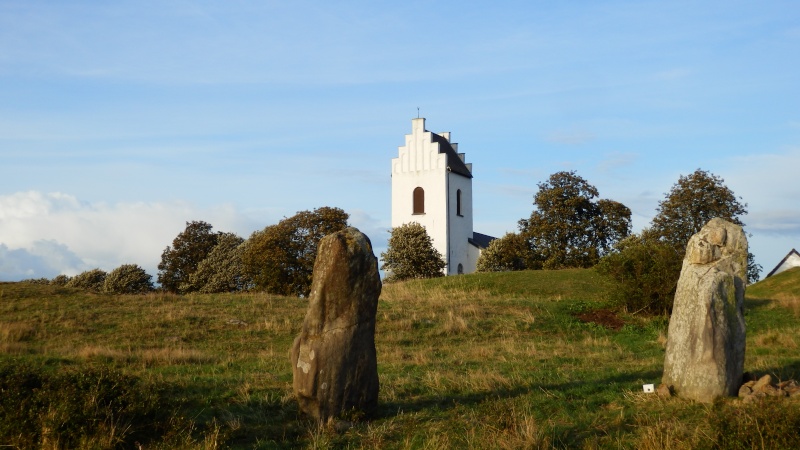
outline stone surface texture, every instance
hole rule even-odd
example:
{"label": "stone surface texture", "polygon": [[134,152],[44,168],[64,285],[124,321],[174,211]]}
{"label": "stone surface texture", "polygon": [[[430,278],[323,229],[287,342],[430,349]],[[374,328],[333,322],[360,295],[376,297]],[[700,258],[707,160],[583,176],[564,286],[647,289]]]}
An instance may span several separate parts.
{"label": "stone surface texture", "polygon": [[293,389],[302,411],[321,422],[339,418],[344,414],[369,416],[377,406],[379,386],[374,336],[377,304],[381,289],[378,264],[368,237],[355,228],[351,228],[326,236],[320,241],[313,271],[313,278],[308,310],[300,334],[294,341],[290,354],[293,371]]}
{"label": "stone surface texture", "polygon": [[747,239],[741,227],[716,217],[708,222],[688,243],[670,319],[662,383],[672,387],[677,396],[708,403],[721,396],[736,396],[742,383],[745,348],[744,296],[745,292],[748,248]]}

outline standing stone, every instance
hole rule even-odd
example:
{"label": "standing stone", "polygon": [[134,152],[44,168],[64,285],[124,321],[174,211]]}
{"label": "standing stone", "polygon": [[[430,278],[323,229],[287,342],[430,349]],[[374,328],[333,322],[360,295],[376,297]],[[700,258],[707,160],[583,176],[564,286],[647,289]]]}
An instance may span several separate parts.
{"label": "standing stone", "polygon": [[379,388],[376,353],[374,338],[377,304],[381,289],[377,260],[368,237],[355,228],[350,228],[327,236],[320,240],[313,270],[313,278],[308,310],[300,334],[294,341],[290,354],[293,371],[293,389],[302,411],[323,423],[344,413],[369,414],[376,408]]}
{"label": "standing stone", "polygon": [[724,396],[736,396],[742,383],[745,348],[745,325],[743,313],[748,251],[747,239],[741,227],[716,217],[708,222],[688,243],[678,284],[669,325],[664,368],[663,383],[672,386],[677,396],[710,403],[716,398]]}

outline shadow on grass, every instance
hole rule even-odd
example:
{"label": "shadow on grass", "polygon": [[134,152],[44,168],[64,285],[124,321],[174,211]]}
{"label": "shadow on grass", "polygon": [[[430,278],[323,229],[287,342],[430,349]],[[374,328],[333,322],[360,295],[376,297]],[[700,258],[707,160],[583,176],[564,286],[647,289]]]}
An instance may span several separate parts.
{"label": "shadow on grass", "polygon": [[383,402],[379,404],[378,418],[390,418],[403,413],[423,411],[429,409],[447,410],[460,406],[474,406],[489,400],[513,398],[528,395],[542,395],[548,398],[564,401],[589,401],[593,403],[605,403],[604,399],[623,395],[623,390],[640,388],[639,382],[661,378],[661,370],[621,374],[609,377],[583,380],[572,380],[561,383],[534,383],[507,388],[496,389],[491,391],[456,393],[440,396],[427,396],[406,400]]}
{"label": "shadow on grass", "polygon": [[766,374],[771,375],[779,381],[784,381],[792,379],[800,382],[800,359],[794,359],[794,360],[785,365],[778,367],[771,367],[751,373],[757,376],[762,376]]}
{"label": "shadow on grass", "polygon": [[744,302],[745,310],[750,309],[759,309],[763,307],[767,306],[774,302],[775,300],[767,298],[754,298],[746,297]]}
{"label": "shadow on grass", "polygon": [[[428,396],[412,399],[380,403],[376,420],[391,419],[402,414],[425,412],[434,414],[426,420],[438,420],[447,421],[452,415],[447,412],[461,407],[475,411],[479,415],[486,415],[486,427],[505,427],[509,422],[503,417],[491,417],[495,413],[511,409],[510,405],[522,403],[530,406],[529,414],[535,417],[535,421],[549,428],[547,435],[551,436],[555,445],[573,448],[587,443],[622,435],[630,431],[631,421],[635,414],[635,407],[625,407],[623,399],[628,392],[640,390],[641,384],[659,380],[662,374],[660,370],[622,373],[611,376],[571,380],[558,383],[532,383],[477,393],[473,392],[457,393],[440,396]],[[599,419],[598,411],[608,411],[607,420]],[[618,404],[613,408],[606,407],[613,404]],[[625,419],[619,420],[622,413]]]}

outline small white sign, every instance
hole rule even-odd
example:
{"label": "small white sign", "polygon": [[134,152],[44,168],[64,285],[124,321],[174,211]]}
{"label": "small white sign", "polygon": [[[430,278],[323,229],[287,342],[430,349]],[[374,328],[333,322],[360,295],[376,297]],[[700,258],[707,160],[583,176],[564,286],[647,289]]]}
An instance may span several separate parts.
{"label": "small white sign", "polygon": [[643,387],[643,391],[646,393],[653,393],[654,391],[654,384],[644,384]]}

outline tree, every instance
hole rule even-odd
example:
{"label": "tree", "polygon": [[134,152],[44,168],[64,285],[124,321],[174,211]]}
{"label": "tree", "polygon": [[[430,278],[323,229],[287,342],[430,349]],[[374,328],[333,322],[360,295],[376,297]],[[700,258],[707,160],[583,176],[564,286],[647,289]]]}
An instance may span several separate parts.
{"label": "tree", "polygon": [[663,240],[684,249],[690,238],[699,231],[709,220],[718,217],[739,225],[744,226],[739,217],[747,214],[747,204],[741,204],[731,190],[725,185],[722,178],[698,168],[694,173],[687,176],[681,175],[664,200],[659,203],[656,216],[652,220],[652,231]]}
{"label": "tree", "polygon": [[172,247],[167,246],[162,254],[161,261],[158,266],[158,282],[164,290],[175,293],[185,293],[192,291],[192,286],[189,282],[189,278],[203,259],[205,259],[217,243],[218,234],[212,232],[212,225],[202,221],[186,222],[186,228],[173,241]]}
{"label": "tree", "polygon": [[492,240],[487,248],[482,251],[478,259],[476,271],[481,272],[516,271],[526,269],[526,263],[530,258],[529,251],[526,240],[521,234],[515,233],[508,233],[501,238]]}
{"label": "tree", "polygon": [[244,248],[244,239],[232,233],[220,233],[217,244],[203,261],[198,265],[197,270],[190,275],[189,282],[194,290],[204,293],[215,293],[239,291],[248,289],[250,285],[243,271],[242,256]]}
{"label": "tree", "polygon": [[105,280],[107,276],[106,272],[98,268],[86,271],[85,271],[73,277],[67,282],[66,287],[77,288],[97,292],[101,292],[103,289]]}
{"label": "tree", "polygon": [[430,278],[443,276],[443,270],[447,265],[440,252],[434,248],[432,240],[423,226],[415,222],[411,222],[392,229],[389,238],[387,251],[380,254],[384,264],[380,267],[388,273],[385,281],[397,281],[418,278]]}
{"label": "tree", "polygon": [[526,266],[530,269],[555,269],[575,267],[590,267],[596,264],[603,255],[610,251],[615,243],[630,233],[630,209],[621,203],[610,200],[594,200],[598,195],[597,189],[573,171],[569,172],[563,171],[551,175],[548,181],[538,184],[539,190],[534,197],[535,209],[528,220],[519,220],[520,233],[526,238],[530,252]]}
{"label": "tree", "polygon": [[[650,228],[637,235],[621,242],[615,250],[603,258],[597,267],[598,271],[616,282],[617,301],[631,312],[642,311],[652,313],[671,312],[674,297],[688,240],[713,218],[718,217],[740,225],[744,225],[739,217],[747,214],[746,205],[741,203],[720,177],[699,169],[687,176],[680,176],[678,181],[660,203]],[[753,262],[753,255],[748,254],[748,282],[757,280],[761,267]]]}
{"label": "tree", "polygon": [[[712,219],[718,217],[741,226],[746,225],[739,219],[748,213],[746,203],[740,203],[741,197],[737,198],[720,177],[700,168],[688,176],[681,175],[664,200],[659,203],[656,215],[652,221],[652,230],[659,238],[676,247],[682,256],[689,239]],[[755,263],[753,254],[749,252],[747,270],[748,282],[754,282],[758,280],[762,267]]]}
{"label": "tree", "polygon": [[124,264],[109,273],[104,282],[104,291],[109,293],[118,294],[142,294],[150,292],[154,290],[154,288],[151,275],[147,274],[145,270],[136,264]]}
{"label": "tree", "polygon": [[311,211],[301,211],[289,218],[285,218],[275,225],[267,226],[263,230],[255,232],[243,245],[242,260],[245,275],[251,280],[255,288],[279,295],[293,295],[307,297],[310,293],[314,262],[316,258],[318,241],[323,237],[346,228],[349,215],[341,209],[332,207],[321,207]]}

